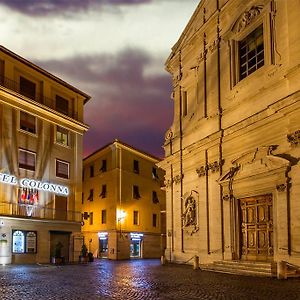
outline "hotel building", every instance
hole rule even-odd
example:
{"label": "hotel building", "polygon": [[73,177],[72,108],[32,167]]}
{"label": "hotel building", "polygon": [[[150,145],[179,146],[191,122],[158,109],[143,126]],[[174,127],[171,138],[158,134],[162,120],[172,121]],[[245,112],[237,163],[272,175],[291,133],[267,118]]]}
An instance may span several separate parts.
{"label": "hotel building", "polygon": [[66,261],[78,260],[78,256],[81,249],[82,239],[80,232],[81,218],[82,170],[82,151],[83,135],[89,127],[83,123],[83,107],[90,97],[81,91],[23,58],[0,45],[0,263],[48,263],[56,245],[60,242],[62,246],[62,255]]}
{"label": "hotel building", "polygon": [[83,222],[82,230],[88,250],[98,257],[108,258],[113,260],[135,258],[159,258],[162,254],[165,246],[165,192],[161,190],[164,172],[155,166],[160,160],[153,156],[117,140],[98,150],[84,159],[82,204]]}
{"label": "hotel building", "polygon": [[165,160],[159,164],[166,172],[167,238],[166,258],[175,262],[183,262],[197,256],[202,267],[229,272],[242,272],[248,274],[272,275],[287,276],[299,272],[300,260],[300,162],[300,51],[299,18],[300,2],[295,0],[220,0],[214,1],[202,0],[184,30],[166,62],[166,68],[173,77],[174,122],[165,137]]}

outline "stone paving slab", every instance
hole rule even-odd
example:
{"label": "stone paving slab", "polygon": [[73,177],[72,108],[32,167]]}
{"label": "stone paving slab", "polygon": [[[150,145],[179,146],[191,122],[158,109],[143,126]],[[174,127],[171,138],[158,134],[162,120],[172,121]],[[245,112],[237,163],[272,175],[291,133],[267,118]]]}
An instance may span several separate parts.
{"label": "stone paving slab", "polygon": [[93,263],[77,265],[54,266],[50,265],[6,266],[0,266],[0,300],[44,300],[53,299],[71,300],[118,299],[122,300],[141,299],[152,300],[167,299],[178,299],[182,300],[195,299],[252,299],[264,299],[273,300],[277,299],[300,300],[300,279],[292,279],[281,281],[271,278],[261,278],[223,274],[198,270],[194,271],[191,266],[173,265],[160,266],[159,260],[141,260],[121,261],[97,260]]}

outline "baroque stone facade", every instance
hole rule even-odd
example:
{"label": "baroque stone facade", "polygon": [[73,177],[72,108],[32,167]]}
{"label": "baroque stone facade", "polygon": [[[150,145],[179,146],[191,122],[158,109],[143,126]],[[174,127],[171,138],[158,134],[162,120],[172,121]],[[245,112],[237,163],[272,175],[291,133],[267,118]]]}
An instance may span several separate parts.
{"label": "baroque stone facade", "polygon": [[[202,0],[172,51],[166,63],[166,68],[173,78],[174,121],[167,133],[164,146],[166,158],[159,164],[166,172],[167,226],[167,241],[166,258],[176,262],[187,261],[196,255],[202,264],[223,260],[242,260],[276,262],[284,261],[300,266],[300,162],[300,122],[300,38],[298,30],[300,23],[300,3],[295,0],[253,0],[249,1],[233,0],[206,1]],[[187,230],[189,226],[197,229]]]}

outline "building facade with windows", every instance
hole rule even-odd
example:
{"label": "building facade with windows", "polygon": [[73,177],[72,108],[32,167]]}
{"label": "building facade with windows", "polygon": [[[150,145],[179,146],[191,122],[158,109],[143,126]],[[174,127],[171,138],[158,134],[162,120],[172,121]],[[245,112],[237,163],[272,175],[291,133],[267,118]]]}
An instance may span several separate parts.
{"label": "building facade with windows", "polygon": [[155,164],[160,160],[149,154],[136,149],[122,142],[116,140],[98,150],[84,159],[82,206],[83,221],[82,232],[89,251],[93,253],[95,257],[101,257],[115,260],[133,258],[157,258],[162,255],[165,245],[165,192],[161,190],[164,174],[162,170],[157,168]]}
{"label": "building facade with windows", "polygon": [[174,120],[165,137],[165,159],[158,165],[166,171],[167,242],[166,259],[178,262],[186,261],[195,256],[200,257],[200,264],[208,264],[216,270],[218,266],[233,268],[230,261],[255,267],[260,261],[266,274],[274,273],[274,265],[289,267],[300,264],[300,206],[299,202],[300,186],[300,122],[300,68],[299,1],[269,0],[220,0],[216,1],[202,0],[174,47],[166,63],[166,69],[171,73],[173,80]]}
{"label": "building facade with windows", "polygon": [[66,261],[77,260],[81,247],[82,238],[80,233],[81,215],[82,173],[82,145],[83,135],[89,127],[83,123],[83,111],[84,105],[90,97],[74,87],[0,45],[0,199],[0,263],[48,263],[58,241],[62,244],[62,255]]}

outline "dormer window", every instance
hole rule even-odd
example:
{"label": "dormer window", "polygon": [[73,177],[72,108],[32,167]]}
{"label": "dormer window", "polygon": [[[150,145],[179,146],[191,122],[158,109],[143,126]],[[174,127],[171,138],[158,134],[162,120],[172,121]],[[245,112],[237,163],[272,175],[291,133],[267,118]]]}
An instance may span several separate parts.
{"label": "dormer window", "polygon": [[67,115],[68,115],[69,111],[69,101],[66,99],[60,96],[56,95],[56,110],[61,113]]}
{"label": "dormer window", "polygon": [[21,76],[20,77],[20,94],[21,94],[31,99],[35,100],[36,98],[36,84],[33,82]]}

